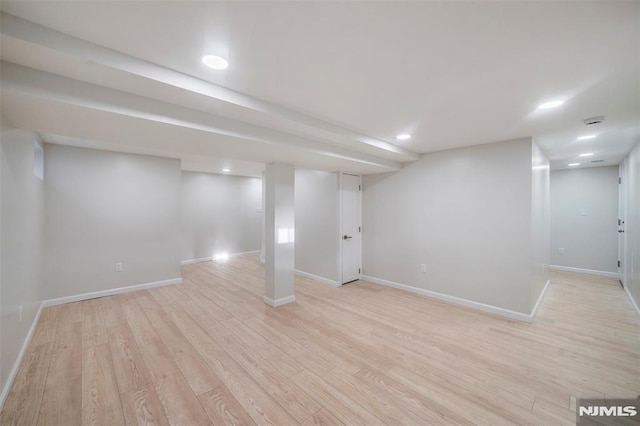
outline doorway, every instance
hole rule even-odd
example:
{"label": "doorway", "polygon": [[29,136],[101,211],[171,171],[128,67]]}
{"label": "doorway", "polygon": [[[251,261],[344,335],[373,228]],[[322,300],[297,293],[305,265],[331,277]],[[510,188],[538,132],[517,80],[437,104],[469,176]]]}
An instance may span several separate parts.
{"label": "doorway", "polygon": [[362,240],[361,215],[361,176],[342,173],[340,176],[340,217],[341,231],[340,235],[341,257],[341,284],[343,284],[361,279]]}

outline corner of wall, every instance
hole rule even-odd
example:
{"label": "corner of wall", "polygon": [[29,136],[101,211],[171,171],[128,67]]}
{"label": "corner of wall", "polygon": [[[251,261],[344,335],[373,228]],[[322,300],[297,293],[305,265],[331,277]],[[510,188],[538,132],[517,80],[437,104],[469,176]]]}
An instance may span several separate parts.
{"label": "corner of wall", "polygon": [[[176,159],[48,144],[45,148],[45,201],[47,214],[45,218],[45,268],[48,282],[46,300],[172,279],[180,276],[180,192],[181,178],[180,161]],[[123,265],[119,272],[114,266],[119,263]]]}
{"label": "corner of wall", "polygon": [[[375,278],[450,297],[529,315],[533,306],[532,299],[532,159],[533,149],[532,138],[522,138],[515,140],[498,142],[430,153],[403,169],[392,174],[366,176],[363,196],[364,256],[364,273]],[[427,265],[426,274],[419,269],[422,263]],[[541,282],[536,297],[542,290],[546,280]]]}
{"label": "corner of wall", "polygon": [[550,248],[550,162],[544,153],[532,138],[531,143],[531,290],[530,304],[532,315],[536,312],[543,298],[549,283]]}
{"label": "corner of wall", "polygon": [[35,174],[35,143],[40,144],[38,134],[13,128],[5,117],[1,117],[2,136],[0,154],[0,243],[0,287],[2,320],[0,324],[0,386],[2,390],[0,404],[2,403],[14,378],[21,359],[33,333],[40,311],[43,285],[42,260],[43,232],[43,182]]}
{"label": "corner of wall", "polygon": [[640,140],[626,157],[623,161],[624,175],[624,199],[622,216],[625,221],[624,245],[623,272],[624,288],[636,313],[640,316],[640,199]]}

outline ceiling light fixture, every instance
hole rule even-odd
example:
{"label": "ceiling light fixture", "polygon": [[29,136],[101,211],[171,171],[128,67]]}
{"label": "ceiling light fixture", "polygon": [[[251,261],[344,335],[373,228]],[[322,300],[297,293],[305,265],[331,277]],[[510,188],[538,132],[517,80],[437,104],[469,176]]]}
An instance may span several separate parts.
{"label": "ceiling light fixture", "polygon": [[588,153],[585,153],[579,154],[579,157],[589,157],[594,155],[594,153],[592,152]]}
{"label": "ceiling light fixture", "polygon": [[230,172],[230,169],[229,168],[225,168],[221,170],[226,173],[226,172]]}
{"label": "ceiling light fixture", "polygon": [[220,56],[214,55],[206,55],[202,57],[202,62],[207,66],[213,69],[220,70],[225,70],[228,66],[228,61]]}
{"label": "ceiling light fixture", "polygon": [[411,138],[411,135],[409,134],[401,134],[396,137],[397,140],[407,140]]}
{"label": "ceiling light fixture", "polygon": [[541,104],[538,107],[538,109],[548,109],[555,108],[562,105],[565,102],[561,100],[555,100],[557,101],[552,101]]}
{"label": "ceiling light fixture", "polygon": [[579,164],[581,163],[569,163],[568,166],[572,167],[577,166],[581,165]]}
{"label": "ceiling light fixture", "polygon": [[577,138],[577,140],[587,140],[596,138],[596,135],[585,135]]}

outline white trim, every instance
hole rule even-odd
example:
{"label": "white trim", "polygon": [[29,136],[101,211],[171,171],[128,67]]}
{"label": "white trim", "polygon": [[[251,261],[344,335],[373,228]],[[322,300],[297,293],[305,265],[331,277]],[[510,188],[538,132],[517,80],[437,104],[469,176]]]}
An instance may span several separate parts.
{"label": "white trim", "polygon": [[632,306],[638,315],[640,316],[640,309],[636,302],[629,291],[627,287],[623,284],[622,288],[623,287],[629,299]]}
{"label": "white trim", "polygon": [[46,300],[41,303],[45,307],[80,301],[130,292],[157,287],[182,283],[182,278],[171,279],[165,280],[118,288],[104,290],[59,298]]}
{"label": "white trim", "polygon": [[[181,261],[181,265],[191,264],[196,263],[205,262],[214,260],[212,256],[200,258],[184,260]],[[232,253],[228,255],[229,258],[234,257],[250,254],[259,253],[262,251],[260,250],[255,250],[253,251],[242,252],[236,253]]]}
{"label": "white trim", "polygon": [[619,274],[616,272],[611,272],[595,270],[579,268],[571,267],[556,265],[551,265],[548,267],[552,270],[581,273],[592,275],[608,277],[618,278]]}
{"label": "white trim", "polygon": [[548,288],[550,284],[550,280],[547,280],[547,281],[542,291],[539,296],[537,301],[533,309],[532,310],[531,315],[532,319],[534,318],[540,305],[546,294]]}
{"label": "white trim", "polygon": [[336,281],[323,277],[315,275],[299,270],[296,269],[295,272],[298,275],[329,285],[335,287],[339,287],[342,285],[337,281]]}
{"label": "white trim", "polygon": [[196,263],[211,261],[213,260],[211,256],[207,257],[193,259],[185,260],[180,261],[181,265],[184,265]]}
{"label": "white trim", "polygon": [[477,302],[427,290],[398,283],[374,277],[363,275],[361,279],[376,284],[378,284],[403,290],[455,304],[486,312],[513,319],[528,322],[532,322],[533,318],[533,314],[527,314]]}
{"label": "white trim", "polygon": [[294,295],[292,295],[287,297],[275,300],[271,299],[266,296],[263,297],[263,301],[268,305],[274,307],[282,306],[282,305],[290,303],[295,302],[296,299]]}
{"label": "white trim", "polygon": [[12,385],[27,348],[30,343],[34,333],[37,324],[44,306],[44,302],[41,303],[34,318],[17,357],[14,363],[10,373],[0,395],[0,409],[2,409],[7,395]]}
{"label": "white trim", "polygon": [[230,254],[229,257],[234,257],[246,255],[250,254],[259,253],[262,251],[260,250],[254,250],[252,251],[251,251],[235,253]]}

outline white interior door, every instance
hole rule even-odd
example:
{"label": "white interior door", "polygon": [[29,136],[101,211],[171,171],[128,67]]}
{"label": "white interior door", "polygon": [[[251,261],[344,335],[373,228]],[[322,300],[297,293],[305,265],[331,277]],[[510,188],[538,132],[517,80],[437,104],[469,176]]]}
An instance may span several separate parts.
{"label": "white interior door", "polygon": [[362,249],[361,228],[361,183],[360,176],[345,174],[341,174],[341,227],[342,233],[341,237],[342,247],[342,284],[360,279],[361,273],[361,253]]}
{"label": "white interior door", "polygon": [[625,256],[625,245],[626,241],[625,236],[626,202],[626,197],[624,173],[625,167],[624,163],[621,163],[619,167],[619,197],[618,242],[618,274],[620,283],[624,286],[625,280],[624,266]]}

